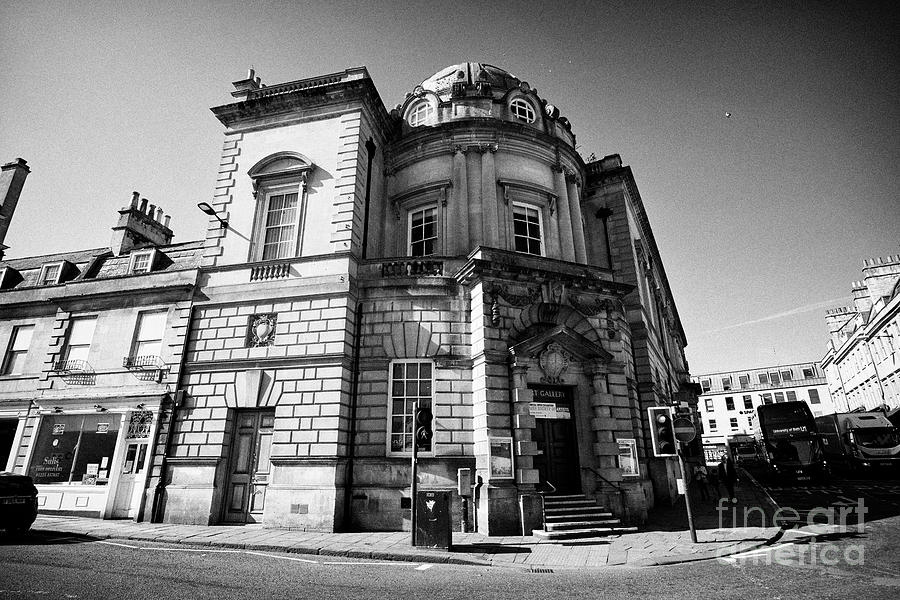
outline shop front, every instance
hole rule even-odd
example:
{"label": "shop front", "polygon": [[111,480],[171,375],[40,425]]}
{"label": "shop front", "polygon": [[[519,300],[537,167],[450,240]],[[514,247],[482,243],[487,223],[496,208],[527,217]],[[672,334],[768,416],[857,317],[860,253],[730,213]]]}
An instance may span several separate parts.
{"label": "shop front", "polygon": [[38,507],[41,512],[107,518],[138,518],[151,455],[150,444],[155,431],[158,411],[142,408],[138,409],[53,412],[39,416],[35,437],[30,449],[27,472],[33,479],[38,491]]}

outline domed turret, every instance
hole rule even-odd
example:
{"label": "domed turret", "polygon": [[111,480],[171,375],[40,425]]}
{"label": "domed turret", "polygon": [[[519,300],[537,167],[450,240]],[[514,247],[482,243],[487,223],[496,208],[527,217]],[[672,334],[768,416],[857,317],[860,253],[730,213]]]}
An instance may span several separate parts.
{"label": "domed turret", "polygon": [[476,89],[486,95],[489,91],[493,97],[503,97],[509,90],[520,89],[521,82],[518,78],[504,70],[488,64],[473,62],[466,62],[444,68],[422,82],[421,87],[438,95],[442,101],[448,101],[456,88],[456,95],[462,94],[465,89]]}

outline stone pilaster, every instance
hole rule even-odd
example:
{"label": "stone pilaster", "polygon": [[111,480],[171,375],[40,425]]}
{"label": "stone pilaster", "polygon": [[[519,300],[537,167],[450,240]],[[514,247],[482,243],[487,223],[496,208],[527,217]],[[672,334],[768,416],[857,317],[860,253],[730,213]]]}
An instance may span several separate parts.
{"label": "stone pilaster", "polygon": [[557,218],[559,230],[560,258],[567,261],[574,261],[575,259],[571,213],[569,207],[570,206],[564,171],[559,167],[554,167],[554,179],[555,189],[558,195],[558,205]]}
{"label": "stone pilaster", "polygon": [[530,405],[534,394],[527,386],[527,365],[515,365],[511,367],[513,390],[513,430],[515,447],[514,451],[515,457],[516,479],[520,491],[532,490],[539,481],[539,473],[533,464],[533,458],[537,453],[537,447],[536,442],[532,440],[532,433],[536,425],[535,419],[530,413]]}
{"label": "stone pilaster", "polygon": [[484,241],[485,245],[496,248],[500,248],[499,231],[499,221],[496,174],[494,154],[497,150],[497,145],[488,145],[483,148],[482,159],[482,170],[481,174],[484,229]]}
{"label": "stone pilaster", "polygon": [[467,182],[469,249],[485,244],[481,178],[481,158],[478,153],[478,146],[469,146],[465,156],[466,160]]}
{"label": "stone pilaster", "polygon": [[580,263],[587,263],[587,258],[585,236],[577,179],[574,174],[568,174],[566,178],[574,244],[575,260]]}
{"label": "stone pilaster", "polygon": [[451,253],[455,255],[466,254],[471,248],[469,236],[468,197],[468,189],[466,157],[462,147],[457,145],[454,150],[453,163],[453,223],[450,229],[454,241],[451,247]]}

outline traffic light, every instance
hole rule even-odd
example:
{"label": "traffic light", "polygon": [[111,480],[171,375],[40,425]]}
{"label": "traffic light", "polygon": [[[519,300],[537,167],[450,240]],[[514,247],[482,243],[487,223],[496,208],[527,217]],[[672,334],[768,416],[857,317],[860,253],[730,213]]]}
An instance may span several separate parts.
{"label": "traffic light", "polygon": [[654,454],[657,457],[663,457],[676,456],[676,441],[673,426],[673,416],[671,407],[649,407],[648,410]]}
{"label": "traffic light", "polygon": [[433,416],[429,407],[420,406],[417,410],[415,416],[415,443],[418,450],[430,450],[433,436],[432,422]]}

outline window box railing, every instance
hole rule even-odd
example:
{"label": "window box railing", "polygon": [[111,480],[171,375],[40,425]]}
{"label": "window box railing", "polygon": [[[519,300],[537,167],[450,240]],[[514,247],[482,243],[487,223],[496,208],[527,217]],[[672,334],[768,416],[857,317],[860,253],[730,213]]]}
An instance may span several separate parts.
{"label": "window box railing", "polygon": [[127,356],[123,358],[123,367],[129,370],[136,379],[143,381],[155,381],[159,383],[168,369],[161,357],[153,355]]}
{"label": "window box railing", "polygon": [[50,371],[52,375],[61,377],[67,384],[74,385],[91,385],[95,383],[96,378],[94,370],[88,362],[83,360],[65,360],[54,363]]}
{"label": "window box railing", "polygon": [[404,260],[381,263],[381,277],[416,277],[443,276],[444,272],[444,265],[443,261],[425,260]]}

